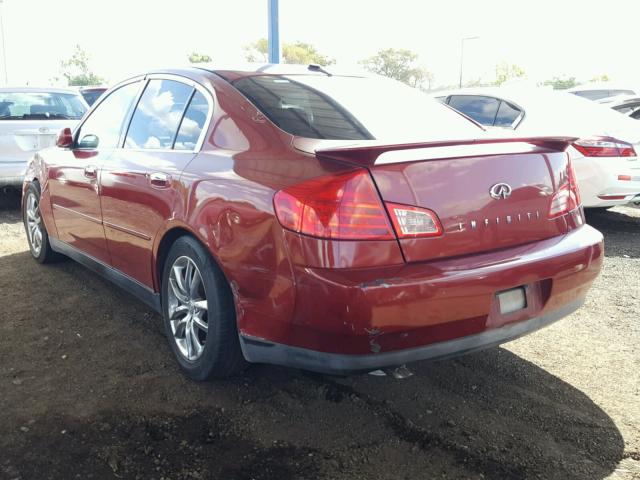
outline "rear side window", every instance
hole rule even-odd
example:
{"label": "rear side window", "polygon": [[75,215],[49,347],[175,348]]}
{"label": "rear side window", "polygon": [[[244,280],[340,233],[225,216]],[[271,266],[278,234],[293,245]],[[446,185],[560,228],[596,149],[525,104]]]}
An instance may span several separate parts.
{"label": "rear side window", "polygon": [[519,117],[521,115],[521,111],[519,109],[505,101],[501,101],[494,124],[494,126],[501,127],[513,127],[515,122]]}
{"label": "rear side window", "polygon": [[149,81],[133,115],[127,134],[125,142],[125,148],[160,149],[171,149],[181,120],[187,104],[193,91],[193,87],[173,80],[156,79]]}
{"label": "rear side window", "polygon": [[120,135],[125,117],[129,111],[140,87],[140,81],[125,85],[110,93],[96,108],[82,125],[78,137],[79,143],[78,148],[116,148],[119,143]]}
{"label": "rear side window", "polygon": [[498,110],[500,103],[498,99],[492,97],[469,95],[454,95],[450,97],[449,105],[459,111],[481,124],[487,126],[493,126]]}
{"label": "rear side window", "polygon": [[328,95],[308,85],[291,78],[270,75],[245,77],[237,80],[232,84],[276,125],[283,130],[293,135],[310,138],[323,139],[336,139],[355,140],[372,139],[372,136],[355,117]]}
{"label": "rear side window", "polygon": [[86,111],[86,107],[78,95],[70,93],[44,92],[0,92],[0,120],[36,120],[79,119]]}
{"label": "rear side window", "polygon": [[192,98],[181,122],[175,142],[174,149],[179,150],[194,150],[197,144],[208,115],[209,105],[203,94],[198,91],[196,91]]}

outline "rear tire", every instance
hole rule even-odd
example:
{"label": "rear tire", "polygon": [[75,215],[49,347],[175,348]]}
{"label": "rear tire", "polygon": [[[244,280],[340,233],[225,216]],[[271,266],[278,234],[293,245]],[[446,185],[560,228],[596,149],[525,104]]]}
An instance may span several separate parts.
{"label": "rear tire", "polygon": [[40,212],[41,189],[38,181],[30,183],[24,195],[22,210],[23,221],[31,254],[35,260],[42,264],[53,262],[60,259],[60,254],[54,252],[51,248],[47,231]]}
{"label": "rear tire", "polygon": [[162,279],[162,305],[165,329],[171,348],[183,372],[192,379],[198,381],[228,377],[240,372],[246,364],[241,351],[237,330],[234,301],[230,288],[223,274],[208,252],[192,237],[184,236],[177,239],[172,246],[165,261]]}

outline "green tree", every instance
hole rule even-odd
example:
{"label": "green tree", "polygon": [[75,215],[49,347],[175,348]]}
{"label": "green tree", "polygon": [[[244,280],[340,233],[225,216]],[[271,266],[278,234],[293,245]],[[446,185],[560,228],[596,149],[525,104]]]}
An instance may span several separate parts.
{"label": "green tree", "polygon": [[517,65],[513,64],[507,64],[505,61],[500,64],[496,65],[495,71],[496,73],[496,78],[494,84],[500,86],[508,80],[516,78],[521,78],[525,76],[525,72],[522,68]]}
{"label": "green tree", "polygon": [[207,63],[212,61],[212,59],[209,55],[205,54],[202,54],[195,51],[193,51],[190,55],[189,53],[188,59],[190,63]]}
{"label": "green tree", "polygon": [[[333,64],[336,60],[322,54],[313,45],[300,41],[290,43],[284,43],[281,48],[282,59],[283,63],[292,64],[316,64],[324,66]],[[268,62],[268,43],[267,39],[263,38],[245,47],[245,57],[248,62]]]}
{"label": "green tree", "polygon": [[543,86],[552,86],[556,90],[562,90],[574,87],[580,84],[577,82],[575,77],[554,77],[550,80],[543,81]]}
{"label": "green tree", "polygon": [[589,82],[606,82],[610,81],[610,79],[607,74],[603,74],[594,77],[589,80]]}
{"label": "green tree", "polygon": [[413,87],[423,87],[426,82],[428,90],[434,78],[433,74],[427,70],[416,65],[418,54],[406,49],[400,49],[388,48],[378,51],[377,54],[360,62],[369,71],[392,78],[405,83]]}
{"label": "green tree", "polygon": [[69,59],[61,61],[61,72],[64,78],[66,79],[69,86],[75,86],[98,85],[103,83],[104,79],[98,76],[91,71],[89,64],[90,58],[86,51],[81,48],[80,45],[76,45],[73,55]]}

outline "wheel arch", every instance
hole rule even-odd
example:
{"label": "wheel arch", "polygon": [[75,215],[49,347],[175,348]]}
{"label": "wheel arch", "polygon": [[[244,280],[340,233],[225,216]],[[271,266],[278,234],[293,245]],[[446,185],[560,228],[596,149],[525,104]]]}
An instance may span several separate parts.
{"label": "wheel arch", "polygon": [[164,270],[165,262],[172,245],[174,244],[176,240],[184,236],[188,236],[196,240],[210,256],[212,260],[221,271],[230,288],[231,285],[228,277],[219,259],[213,252],[205,238],[204,238],[186,224],[178,223],[170,226],[159,236],[154,249],[153,263],[152,267],[153,271],[154,291],[161,292],[162,285],[162,275]]}

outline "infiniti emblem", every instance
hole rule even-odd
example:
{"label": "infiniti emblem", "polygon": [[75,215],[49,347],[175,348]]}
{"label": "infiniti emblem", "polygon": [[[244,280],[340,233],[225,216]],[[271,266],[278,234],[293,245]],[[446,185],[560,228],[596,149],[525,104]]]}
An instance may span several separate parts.
{"label": "infiniti emblem", "polygon": [[504,199],[508,198],[511,194],[512,190],[511,186],[505,183],[497,183],[491,187],[490,192],[490,196],[495,199]]}

